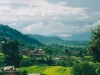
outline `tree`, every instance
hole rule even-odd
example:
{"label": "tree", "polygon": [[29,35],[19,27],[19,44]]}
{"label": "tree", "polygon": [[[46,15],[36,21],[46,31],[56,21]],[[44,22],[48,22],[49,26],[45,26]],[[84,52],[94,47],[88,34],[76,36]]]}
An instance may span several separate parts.
{"label": "tree", "polygon": [[92,33],[89,43],[89,48],[88,49],[90,53],[93,57],[94,61],[96,61],[100,62],[100,26],[99,26],[93,30],[92,28]]}
{"label": "tree", "polygon": [[69,54],[69,49],[66,47],[65,52],[67,57]]}
{"label": "tree", "polygon": [[21,75],[28,75],[28,72],[25,70],[24,69],[21,73]]}
{"label": "tree", "polygon": [[48,65],[50,66],[54,64],[54,59],[53,61],[52,56],[48,57],[46,60]]}
{"label": "tree", "polygon": [[6,75],[4,71],[4,68],[2,67],[0,67],[0,75]]}
{"label": "tree", "polygon": [[95,64],[92,64],[88,62],[84,61],[84,62],[74,64],[72,71],[72,74],[75,75],[98,75],[96,73],[96,69],[94,65]]}
{"label": "tree", "polygon": [[9,41],[2,44],[2,52],[3,52],[5,56],[5,60],[8,66],[9,65],[13,65],[17,67],[19,66],[21,60],[21,56],[20,56],[18,48],[19,42],[16,40],[12,40],[14,41]]}
{"label": "tree", "polygon": [[35,60],[35,58],[23,58],[20,63],[20,66],[23,67],[32,66]]}

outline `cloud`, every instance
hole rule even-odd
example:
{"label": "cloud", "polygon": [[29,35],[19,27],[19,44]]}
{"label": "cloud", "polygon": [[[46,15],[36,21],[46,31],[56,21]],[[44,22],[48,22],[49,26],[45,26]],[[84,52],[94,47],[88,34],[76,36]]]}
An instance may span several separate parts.
{"label": "cloud", "polygon": [[43,22],[38,22],[40,23],[33,24],[28,26],[24,28],[24,31],[28,32],[37,31],[41,29],[43,29],[44,25],[43,27]]}
{"label": "cloud", "polygon": [[[10,16],[12,18],[7,19],[9,18],[1,19],[4,20],[10,20],[14,21],[12,20],[13,18],[15,22],[15,19],[17,22],[17,20],[22,18],[24,15],[24,18],[35,17],[61,17],[66,16],[66,17],[70,15],[72,15],[76,17],[75,15],[77,15],[81,17],[86,17],[87,19],[86,15],[83,10],[85,10],[85,8],[77,8],[65,6],[61,5],[66,3],[64,2],[60,2],[60,5],[59,3],[57,4],[48,3],[47,1],[43,0],[36,0],[32,1],[34,0],[26,1],[28,0],[23,1],[17,0],[19,1],[13,0],[15,1],[11,0],[8,0],[6,3],[11,3],[9,2],[14,3],[16,1],[18,3],[26,3],[30,5],[26,7],[22,7],[15,9],[16,8],[12,8],[14,7],[10,5],[7,5],[3,6],[5,5],[0,6],[1,10],[1,12],[2,12],[4,13],[0,13],[0,15],[5,15],[4,18],[5,16],[8,17]],[[4,11],[4,10],[8,10],[9,11]],[[4,2],[2,1],[0,1],[2,3]],[[3,1],[5,2],[5,0]]]}
{"label": "cloud", "polygon": [[66,5],[68,3],[64,2],[59,2],[58,5]]}
{"label": "cloud", "polygon": [[21,23],[12,23],[8,25],[8,26],[19,29],[21,27],[19,26],[23,24]]}
{"label": "cloud", "polygon": [[52,34],[53,33],[60,36],[64,37],[67,36],[65,37],[70,36],[73,34],[79,33],[83,33],[91,30],[92,29],[96,28],[100,23],[100,20],[96,21],[98,22],[91,24],[93,25],[90,25],[86,23],[86,24],[82,26],[68,25],[64,25],[63,23],[59,22],[54,22],[50,23],[47,25],[46,25],[42,22],[37,23],[29,25],[29,26],[23,28],[23,33],[29,33],[36,34],[34,33],[45,35]]}
{"label": "cloud", "polygon": [[[16,1],[18,0],[2,0],[4,1],[0,1],[1,5],[0,6],[1,10],[0,8],[0,20],[3,21],[8,21],[13,23],[14,22],[18,23],[21,22],[25,22],[36,21],[40,22],[42,21],[46,21],[48,22],[50,20],[70,20],[74,21],[72,20],[77,20],[77,18],[81,18],[84,19],[88,18],[86,13],[84,12],[86,8],[82,8],[78,7],[77,8],[73,7],[65,6],[61,5],[67,3],[65,2],[60,2],[55,4],[47,2],[46,0],[33,0],[35,1],[31,0],[30,1],[26,0],[23,1],[21,0]],[[22,6],[15,8],[13,8],[19,5],[17,4],[21,4],[24,6]],[[26,6],[23,5],[28,4],[27,6]]]}
{"label": "cloud", "polygon": [[0,6],[0,11],[4,11],[11,10],[11,6],[10,5],[6,5],[4,6]]}
{"label": "cloud", "polygon": [[[9,26],[15,29],[19,30],[24,33],[39,34],[47,35],[50,34],[57,34],[61,36],[68,36],[73,34],[80,33],[88,31],[92,28],[96,27],[99,22],[100,21],[96,22],[97,20],[95,19],[98,15],[94,16],[96,15],[94,14],[99,14],[99,12],[95,13],[97,12],[91,14],[90,12],[89,14],[87,10],[89,10],[88,7],[75,7],[69,6],[67,2],[65,2],[51,3],[46,0],[14,0],[3,0],[1,1],[0,2],[0,21],[5,24],[6,23],[7,25],[7,22]],[[21,6],[18,6],[19,5]],[[91,23],[92,22],[94,23]],[[92,24],[89,24],[90,23]]]}

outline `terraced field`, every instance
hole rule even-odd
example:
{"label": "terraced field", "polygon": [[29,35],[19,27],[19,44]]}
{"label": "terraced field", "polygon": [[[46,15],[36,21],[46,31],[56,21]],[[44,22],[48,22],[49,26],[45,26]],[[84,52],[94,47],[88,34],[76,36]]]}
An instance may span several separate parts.
{"label": "terraced field", "polygon": [[22,71],[25,70],[29,72],[27,73],[42,73],[48,75],[71,75],[71,67],[67,67],[57,66],[29,66],[31,67],[27,67],[17,68]]}

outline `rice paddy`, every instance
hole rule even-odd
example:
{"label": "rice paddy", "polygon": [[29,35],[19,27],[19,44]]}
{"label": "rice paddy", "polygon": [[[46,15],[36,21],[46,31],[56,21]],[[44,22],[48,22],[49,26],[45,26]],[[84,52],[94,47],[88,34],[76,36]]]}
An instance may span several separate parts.
{"label": "rice paddy", "polygon": [[44,74],[49,75],[71,75],[71,67],[67,67],[57,66],[29,66],[31,67],[27,67],[17,68],[22,71],[25,70],[29,73],[33,74],[38,73],[42,74],[40,73]]}

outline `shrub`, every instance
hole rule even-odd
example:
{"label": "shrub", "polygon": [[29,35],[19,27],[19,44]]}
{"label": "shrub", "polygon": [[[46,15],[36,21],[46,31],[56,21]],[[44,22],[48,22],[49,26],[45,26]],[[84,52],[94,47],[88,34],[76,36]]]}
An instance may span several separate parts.
{"label": "shrub", "polygon": [[86,62],[82,62],[80,63],[74,64],[72,71],[73,75],[96,75],[96,69],[94,65],[95,64],[89,64],[91,63],[84,61]]}
{"label": "shrub", "polygon": [[29,73],[25,70],[23,70],[20,75],[29,75],[26,73]]}
{"label": "shrub", "polygon": [[30,58],[24,58],[26,59],[22,59],[20,63],[20,66],[23,67],[32,66],[34,62],[34,59]]}

